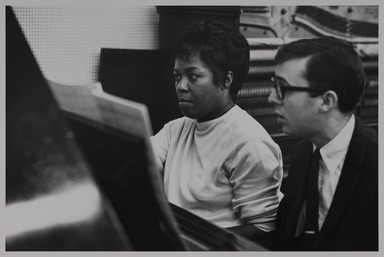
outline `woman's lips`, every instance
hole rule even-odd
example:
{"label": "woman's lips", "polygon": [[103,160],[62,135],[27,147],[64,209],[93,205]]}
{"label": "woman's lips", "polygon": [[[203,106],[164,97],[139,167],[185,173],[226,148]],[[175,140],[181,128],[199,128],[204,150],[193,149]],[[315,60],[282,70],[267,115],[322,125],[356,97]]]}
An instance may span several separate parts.
{"label": "woman's lips", "polygon": [[180,108],[190,108],[192,106],[192,102],[184,98],[179,98],[178,100],[178,104]]}
{"label": "woman's lips", "polygon": [[179,103],[192,102],[188,100],[189,99],[183,98],[178,98]]}

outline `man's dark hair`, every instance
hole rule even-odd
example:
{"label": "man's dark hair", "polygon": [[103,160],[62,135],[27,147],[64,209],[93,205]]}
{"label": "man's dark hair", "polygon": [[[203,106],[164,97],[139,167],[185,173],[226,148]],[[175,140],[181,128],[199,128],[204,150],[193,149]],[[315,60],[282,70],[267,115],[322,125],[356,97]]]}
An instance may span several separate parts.
{"label": "man's dark hair", "polygon": [[232,71],[234,75],[233,81],[230,87],[230,93],[233,100],[236,101],[236,95],[241,88],[249,70],[249,57],[250,53],[248,41],[238,30],[216,21],[206,21],[189,24],[184,30],[175,47],[175,58],[186,60],[195,55],[199,56],[204,63],[210,68],[213,73],[215,86],[220,83],[224,83],[225,78],[229,71]]}
{"label": "man's dark hair", "polygon": [[[366,80],[362,62],[352,43],[345,40],[329,36],[316,38],[304,39],[291,42],[280,47],[274,59],[275,64],[280,64],[286,61],[294,59],[307,57],[311,56],[308,62],[304,76],[308,81],[310,87],[323,88],[327,90],[333,90],[338,96],[339,101],[338,105],[339,109],[342,113],[352,112],[361,99],[364,91]],[[316,93],[311,93],[311,96],[316,96]]]}

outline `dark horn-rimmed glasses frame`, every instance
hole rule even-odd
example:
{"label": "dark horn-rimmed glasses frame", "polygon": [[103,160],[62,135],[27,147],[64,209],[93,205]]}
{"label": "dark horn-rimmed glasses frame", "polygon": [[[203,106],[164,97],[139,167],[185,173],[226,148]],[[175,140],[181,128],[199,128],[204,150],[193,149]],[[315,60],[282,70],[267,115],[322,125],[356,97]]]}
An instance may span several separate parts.
{"label": "dark horn-rimmed glasses frame", "polygon": [[316,88],[301,87],[295,86],[288,86],[287,83],[281,82],[283,81],[278,80],[274,77],[271,77],[271,79],[272,85],[273,85],[278,98],[281,100],[283,100],[285,96],[285,91],[291,91],[310,92],[317,92],[322,93],[327,91],[326,89]]}

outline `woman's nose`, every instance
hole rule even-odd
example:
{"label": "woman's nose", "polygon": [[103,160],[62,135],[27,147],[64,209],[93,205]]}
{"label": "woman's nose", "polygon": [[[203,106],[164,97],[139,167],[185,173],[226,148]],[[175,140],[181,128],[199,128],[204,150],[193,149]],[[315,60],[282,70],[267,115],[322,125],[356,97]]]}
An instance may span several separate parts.
{"label": "woman's nose", "polygon": [[181,80],[176,83],[176,89],[182,91],[187,91],[188,89],[187,82],[186,80],[182,78]]}

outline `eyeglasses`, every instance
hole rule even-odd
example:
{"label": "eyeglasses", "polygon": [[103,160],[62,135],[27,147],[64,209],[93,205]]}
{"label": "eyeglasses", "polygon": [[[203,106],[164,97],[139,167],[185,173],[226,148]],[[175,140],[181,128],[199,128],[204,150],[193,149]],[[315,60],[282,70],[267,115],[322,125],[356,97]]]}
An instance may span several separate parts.
{"label": "eyeglasses", "polygon": [[280,100],[283,100],[285,95],[285,91],[293,91],[312,92],[319,92],[319,93],[327,91],[326,89],[317,88],[299,87],[295,86],[291,86],[288,84],[280,80],[276,80],[273,76],[271,79],[271,81],[275,89],[275,91],[277,95]]}

